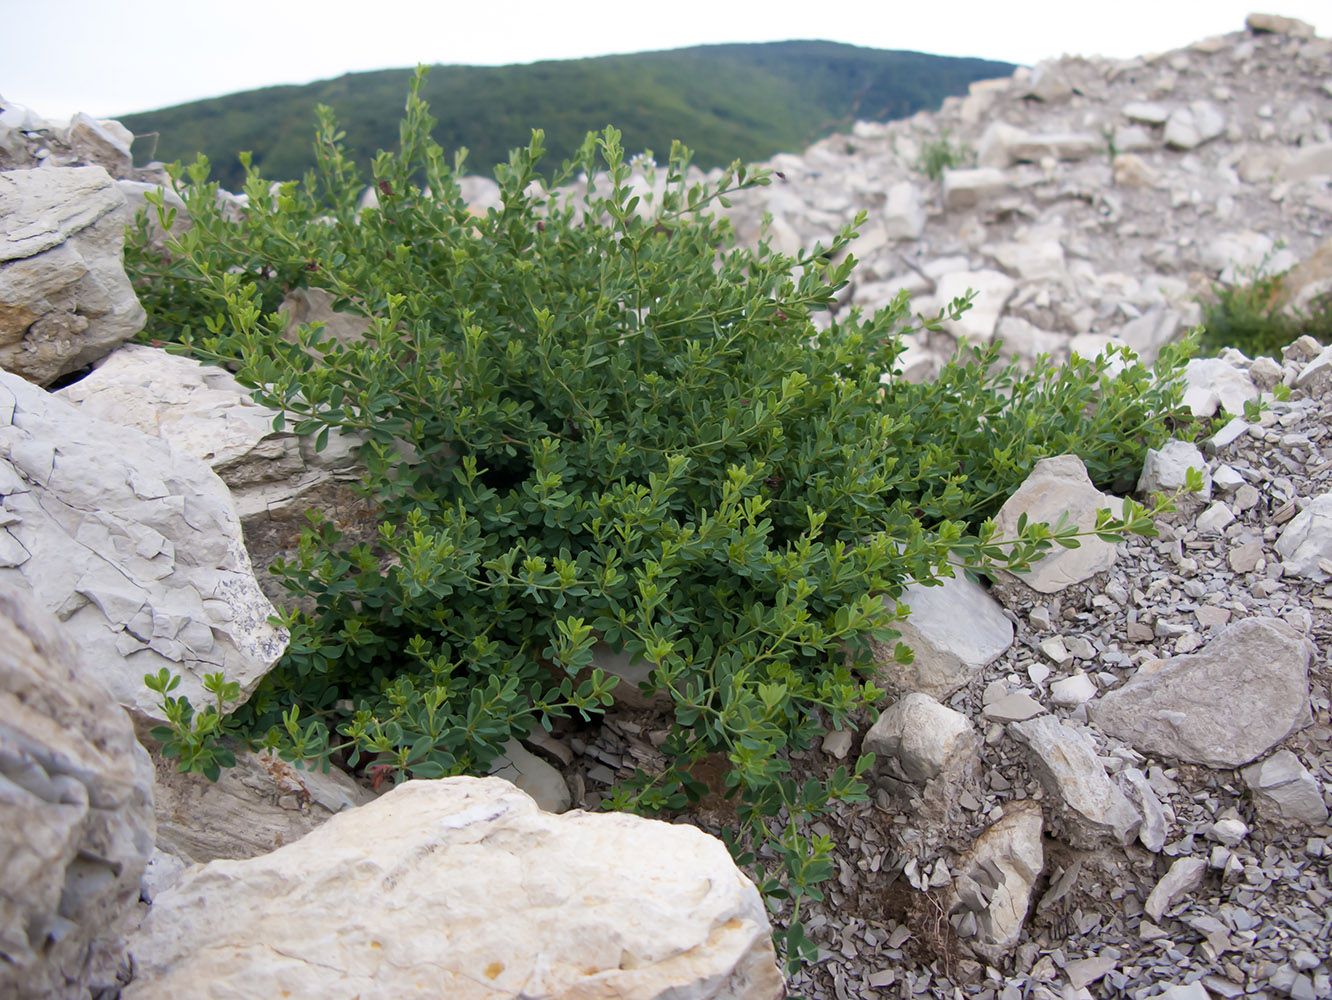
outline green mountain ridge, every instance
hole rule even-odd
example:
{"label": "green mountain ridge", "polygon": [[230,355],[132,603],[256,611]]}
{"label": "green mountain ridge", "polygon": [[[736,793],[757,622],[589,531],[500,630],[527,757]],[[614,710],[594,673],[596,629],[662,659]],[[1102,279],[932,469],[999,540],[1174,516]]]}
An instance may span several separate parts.
{"label": "green mountain ridge", "polygon": [[[677,137],[696,152],[694,162],[702,167],[765,159],[780,151],[796,151],[857,119],[885,121],[936,107],[946,96],[963,93],[971,81],[1012,74],[1013,63],[864,48],[825,41],[709,45],[675,50],[504,66],[434,66],[422,93],[438,123],[432,135],[447,151],[467,146],[469,172],[486,173],[514,147],[527,144],[532,128],[544,129],[550,165],[571,156],[588,131],[613,124],[622,131],[626,150],[652,149],[662,160]],[[399,121],[412,70],[406,68],[355,73],[302,85],[276,86],[120,117],[139,137],[157,133],[155,158],[169,161],[206,153],[222,186],[238,191],[245,176],[236,156],[247,149],[265,178],[294,180],[311,167],[316,104],[333,107],[348,150],[366,169],[375,150],[397,148]]]}

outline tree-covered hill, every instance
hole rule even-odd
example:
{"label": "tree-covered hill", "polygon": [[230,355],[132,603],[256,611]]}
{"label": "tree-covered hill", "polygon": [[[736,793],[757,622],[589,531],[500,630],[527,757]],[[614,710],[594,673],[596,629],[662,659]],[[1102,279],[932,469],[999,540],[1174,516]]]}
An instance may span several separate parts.
{"label": "tree-covered hill", "polygon": [[[1015,67],[1003,62],[871,49],[820,41],[714,45],[667,51],[497,67],[436,66],[422,92],[439,122],[433,137],[447,150],[468,147],[470,170],[483,173],[529,139],[532,127],[545,129],[551,163],[570,157],[587,131],[613,124],[622,130],[627,150],[653,149],[663,159],[675,137],[693,148],[698,166],[764,159],[782,150],[793,151],[855,119],[888,120],[937,106],[945,96],[962,93],[973,80],[1009,75]],[[225,188],[238,189],[243,175],[236,154],[248,149],[265,177],[293,179],[310,167],[316,104],[334,108],[349,150],[366,166],[374,150],[395,148],[410,68],[350,74],[305,85],[272,87],[120,117],[137,135],[158,134],[155,157],[168,161],[206,152]]]}

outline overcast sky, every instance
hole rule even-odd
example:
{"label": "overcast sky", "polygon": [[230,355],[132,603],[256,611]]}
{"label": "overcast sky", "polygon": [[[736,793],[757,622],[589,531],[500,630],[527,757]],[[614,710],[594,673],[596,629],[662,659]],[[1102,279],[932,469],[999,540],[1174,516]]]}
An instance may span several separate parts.
{"label": "overcast sky", "polygon": [[984,57],[1026,64],[1066,54],[1130,57],[1177,48],[1208,36],[1239,30],[1253,5],[1308,21],[1326,35],[1332,28],[1330,0],[1281,0],[1269,7],[1261,0],[745,0],[670,0],[666,2],[574,3],[545,0],[321,0],[314,2],[287,0],[0,0],[0,20],[5,38],[0,64],[0,94],[49,117],[66,117],[79,110],[104,118],[280,83],[303,83],[355,71],[438,63],[491,65],[674,48],[697,44],[820,38],[877,48]]}

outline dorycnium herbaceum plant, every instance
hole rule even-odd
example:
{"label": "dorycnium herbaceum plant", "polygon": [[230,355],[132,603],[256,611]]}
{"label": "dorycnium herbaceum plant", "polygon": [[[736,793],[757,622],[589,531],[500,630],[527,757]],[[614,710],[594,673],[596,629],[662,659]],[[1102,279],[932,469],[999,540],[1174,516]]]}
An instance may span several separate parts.
{"label": "dorycnium herbaceum plant", "polygon": [[[704,792],[695,766],[710,754],[728,761],[722,792],[737,797],[740,825],[731,842],[775,908],[778,943],[792,968],[816,953],[801,928],[800,905],[831,872],[829,842],[802,832],[834,800],[864,798],[866,758],[816,780],[796,781],[788,758],[881,697],[869,639],[896,640],[902,588],[963,572],[1022,566],[1053,545],[1077,546],[1075,526],[1025,524],[1019,538],[997,539],[991,517],[1041,456],[1076,451],[1101,485],[1132,483],[1146,448],[1163,440],[1179,413],[1181,352],[1169,349],[1153,372],[1134,361],[1113,377],[1110,357],[1024,371],[999,364],[996,348],[960,354],[934,383],[915,385],[893,376],[904,333],[916,328],[905,296],[871,317],[852,310],[821,323],[852,274],[854,221],[830,244],[790,258],[768,247],[736,248],[722,212],[733,192],[768,183],[768,173],[735,165],[714,183],[687,184],[688,150],[675,145],[656,196],[636,194],[616,130],[588,136],[576,161],[541,179],[542,133],[495,170],[503,206],[473,215],[459,194],[464,151],[449,163],[433,141],[417,73],[396,153],[380,152],[372,169],[378,207],[360,207],[366,182],[348,162],[329,111],[320,109],[316,169],[301,182],[270,186],[247,161],[246,211],[227,215],[203,160],[174,173],[193,226],[164,250],[153,249],[147,217],[133,231],[127,256],[151,318],[147,335],[228,369],[297,434],[359,436],[366,493],[379,508],[377,544],[346,546],[334,525],[314,517],[295,557],[274,567],[307,610],[286,613],[290,649],[247,702],[227,719],[228,732],[294,760],[322,759],[419,778],[483,772],[509,739],[573,714],[590,719],[612,703],[614,679],[593,668],[594,643],[643,658],[653,669],[643,688],[672,704],[665,766],[619,786],[605,805],[647,812],[681,809]],[[290,329],[275,308],[289,288],[321,287],[370,323],[363,341],[326,341],[319,326]],[[1097,535],[1152,531],[1151,512],[1129,501],[1122,519],[1101,518]],[[179,744],[202,762],[188,717]]]}

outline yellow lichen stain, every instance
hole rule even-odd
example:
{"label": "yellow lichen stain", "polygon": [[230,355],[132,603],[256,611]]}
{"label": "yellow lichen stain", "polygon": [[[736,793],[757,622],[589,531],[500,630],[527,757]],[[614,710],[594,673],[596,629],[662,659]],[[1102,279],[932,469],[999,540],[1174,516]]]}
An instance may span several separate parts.
{"label": "yellow lichen stain", "polygon": [[725,928],[728,931],[734,931],[744,927],[744,922],[738,918],[733,917],[726,923]]}
{"label": "yellow lichen stain", "polygon": [[379,941],[375,940],[371,940],[369,943],[369,947],[372,949],[382,949],[382,945]]}
{"label": "yellow lichen stain", "polygon": [[504,971],[505,966],[502,962],[496,961],[491,963],[486,967],[485,974],[488,979],[493,980]]}

